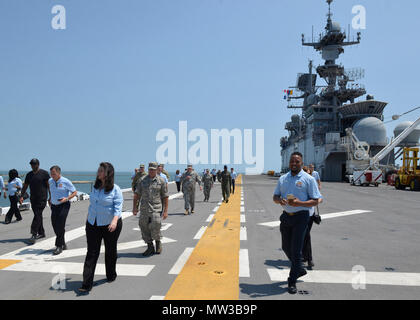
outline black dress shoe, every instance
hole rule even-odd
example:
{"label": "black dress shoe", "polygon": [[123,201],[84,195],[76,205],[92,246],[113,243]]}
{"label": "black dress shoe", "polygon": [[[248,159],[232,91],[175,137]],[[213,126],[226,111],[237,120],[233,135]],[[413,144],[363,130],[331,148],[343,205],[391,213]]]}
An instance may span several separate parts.
{"label": "black dress shoe", "polygon": [[29,242],[32,244],[35,244],[36,243],[36,239],[37,239],[35,235],[32,235],[30,239],[29,238]]}
{"label": "black dress shoe", "polygon": [[54,250],[53,255],[58,255],[62,253],[63,251],[62,247],[56,247],[55,252]]}
{"label": "black dress shoe", "polygon": [[63,250],[67,250],[68,249],[66,244],[65,243],[62,247]]}
{"label": "black dress shoe", "polygon": [[307,264],[309,268],[313,268],[314,266],[314,262],[311,260],[309,260]]}
{"label": "black dress shoe", "polygon": [[77,290],[81,293],[86,293],[90,292],[92,288],[90,287],[89,287],[82,285],[82,287]]}
{"label": "black dress shoe", "polygon": [[37,240],[40,239],[47,237],[44,235],[46,234],[40,234],[42,235],[37,235],[36,238]]}
{"label": "black dress shoe", "polygon": [[23,220],[21,217],[20,219],[16,219],[16,222],[19,222]]}
{"label": "black dress shoe", "polygon": [[297,290],[296,283],[290,283],[289,281],[288,286],[288,293],[292,295],[297,294]]}
{"label": "black dress shoe", "polygon": [[5,220],[4,224],[8,225],[9,224],[12,222],[10,221]]}
{"label": "black dress shoe", "polygon": [[117,275],[114,276],[110,278],[107,278],[107,282],[110,283],[114,282],[116,280],[117,276]]}

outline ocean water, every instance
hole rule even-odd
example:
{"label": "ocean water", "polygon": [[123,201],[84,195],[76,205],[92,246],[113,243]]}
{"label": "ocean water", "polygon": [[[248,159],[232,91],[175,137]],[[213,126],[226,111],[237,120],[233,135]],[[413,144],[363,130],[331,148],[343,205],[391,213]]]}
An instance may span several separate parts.
{"label": "ocean water", "polygon": [[[85,193],[90,193],[93,187],[96,177],[96,172],[62,172],[62,176],[66,177],[73,182],[90,182],[88,183],[74,183],[75,188],[79,191]],[[121,189],[131,188],[132,176],[135,172],[120,172],[115,174],[114,181]],[[6,207],[10,206],[9,198],[5,199],[4,198],[2,193],[0,201],[0,207]],[[0,172],[0,175],[2,175],[5,182],[9,181],[8,180],[8,174],[5,172]],[[24,181],[24,177],[27,172],[18,172],[21,176],[22,181]],[[170,172],[170,181],[173,181],[175,174]]]}

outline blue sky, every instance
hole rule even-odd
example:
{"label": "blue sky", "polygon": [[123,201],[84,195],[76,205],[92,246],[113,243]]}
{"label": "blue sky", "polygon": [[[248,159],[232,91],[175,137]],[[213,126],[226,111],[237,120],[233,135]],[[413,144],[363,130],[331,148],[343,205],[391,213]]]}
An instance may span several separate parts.
{"label": "blue sky", "polygon": [[[65,170],[95,170],[100,161],[111,161],[118,171],[129,171],[140,163],[154,160],[157,147],[156,134],[162,127],[177,130],[179,120],[188,120],[188,128],[219,129],[265,129],[265,170],[281,168],[279,139],[287,134],[283,126],[294,112],[286,109],[282,91],[295,83],[297,73],[306,71],[309,58],[317,65],[322,63],[320,55],[309,48],[302,48],[300,41],[301,32],[309,36],[313,25],[316,32],[323,31],[326,21],[327,6],[324,0],[91,0],[60,0],[52,1],[2,0],[0,4],[0,102],[2,138],[0,142],[0,170],[27,169],[30,158],[38,157],[44,169],[57,163]],[[420,65],[418,58],[420,43],[418,39],[420,2],[416,1],[365,0],[333,2],[333,16],[346,30],[353,17],[351,10],[354,5],[361,4],[367,8],[367,29],[362,31],[362,45],[346,49],[339,61],[348,68],[359,67],[366,69],[366,77],[361,81],[376,99],[389,102],[385,113],[386,119],[417,106]],[[51,9],[56,3],[66,7],[67,30],[51,29]],[[387,131],[390,137],[396,124],[390,124]],[[420,117],[419,111],[403,120]]]}

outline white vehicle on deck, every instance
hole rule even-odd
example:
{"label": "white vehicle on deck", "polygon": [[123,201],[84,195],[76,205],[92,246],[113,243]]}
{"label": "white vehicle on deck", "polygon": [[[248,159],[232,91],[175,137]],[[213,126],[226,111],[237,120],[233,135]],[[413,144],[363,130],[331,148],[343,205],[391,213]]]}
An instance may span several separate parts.
{"label": "white vehicle on deck", "polygon": [[368,186],[372,185],[376,187],[378,187],[381,183],[382,185],[383,177],[383,172],[380,170],[369,170],[365,171],[354,171],[350,181],[351,184],[357,186]]}

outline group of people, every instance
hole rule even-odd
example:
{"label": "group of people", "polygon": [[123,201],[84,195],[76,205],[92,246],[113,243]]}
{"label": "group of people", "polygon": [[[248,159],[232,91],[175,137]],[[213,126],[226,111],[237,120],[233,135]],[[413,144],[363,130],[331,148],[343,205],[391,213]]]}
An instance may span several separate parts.
{"label": "group of people", "polygon": [[315,219],[315,208],[323,201],[323,197],[320,192],[321,184],[319,174],[314,170],[314,166],[303,167],[303,154],[296,152],[291,155],[289,164],[290,172],[280,177],[274,193],[273,200],[276,204],[283,206],[283,213],[280,218],[280,229],[282,240],[282,248],[291,263],[291,268],[288,280],[288,292],[295,295],[297,291],[296,283],[298,279],[306,275],[307,271],[303,267],[303,261],[308,263],[308,269],[314,266],[312,255],[310,232]]}
{"label": "group of people", "polygon": [[[54,251],[55,256],[67,248],[64,240],[65,224],[70,207],[69,201],[78,194],[71,181],[61,176],[61,169],[57,166],[50,167],[50,173],[40,168],[40,164],[38,159],[33,159],[29,162],[32,170],[26,176],[24,182],[19,178],[19,172],[15,169],[10,170],[7,191],[9,194],[10,208],[5,217],[5,224],[11,224],[14,215],[18,223],[22,218],[19,208],[19,203],[23,203],[28,187],[30,190],[30,201],[32,210],[34,214],[33,220],[30,229],[31,236],[29,240],[30,244],[35,244],[36,241],[45,237],[45,231],[43,225],[43,212],[48,202],[51,208],[51,220],[54,231],[56,235],[56,247]],[[6,189],[2,178],[0,184],[1,189],[4,193],[4,198],[7,197]]]}
{"label": "group of people", "polygon": [[[32,159],[30,163],[32,171],[27,174],[23,183],[16,169],[10,170],[7,190],[11,204],[10,209],[6,216],[5,224],[9,224],[15,215],[18,222],[22,220],[19,210],[19,203],[23,203],[24,197],[28,188],[30,192],[30,200],[34,216],[31,226],[29,243],[34,244],[38,240],[46,237],[43,225],[43,212],[48,203],[51,208],[51,222],[56,236],[55,247],[52,255],[58,255],[67,249],[65,238],[65,227],[70,208],[70,200],[77,195],[77,191],[71,181],[61,175],[61,168],[57,166],[50,167],[50,173],[40,168],[40,163],[38,159]],[[105,265],[107,282],[111,282],[116,280],[117,243],[122,229],[122,218],[123,196],[120,187],[114,183],[114,168],[111,163],[103,162],[99,166],[90,199],[85,229],[87,242],[87,252],[84,264],[83,275],[83,284],[78,290],[82,293],[92,290],[95,271],[100,252],[101,245],[103,239],[105,247]],[[140,165],[133,176],[132,189],[134,193],[132,213],[135,217],[140,211],[139,224],[143,241],[148,245],[143,257],[162,253],[161,232],[161,221],[168,217],[168,184],[170,177],[163,164],[149,163],[147,174],[144,165]],[[232,168],[230,173],[226,166],[219,176],[212,174],[207,168],[201,178],[194,170],[191,164],[181,176],[177,170],[176,179],[178,191],[182,190],[184,196],[186,215],[194,213],[196,182],[202,191],[202,183],[204,187],[204,201],[210,201],[210,192],[217,177],[221,183],[224,199],[228,203],[230,192],[234,192],[236,173]],[[6,189],[3,179],[0,179],[0,190],[6,198]]]}
{"label": "group of people", "polygon": [[[185,210],[185,215],[193,214],[195,205],[195,195],[196,185],[198,182],[201,191],[204,193],[204,202],[208,202],[210,198],[210,194],[216,180],[221,183],[224,202],[228,203],[231,192],[234,195],[235,187],[235,181],[237,177],[237,174],[232,167],[229,173],[227,166],[225,166],[223,171],[220,170],[216,172],[216,169],[205,169],[201,176],[193,169],[192,165],[189,165],[182,174],[180,170],[176,170],[174,181],[175,181],[178,193],[182,191],[184,196]],[[134,193],[138,182],[148,174],[145,171],[145,165],[141,164],[138,169],[136,168],[133,176],[132,177],[132,189]],[[157,164],[157,175],[163,178],[167,184],[170,179],[170,175],[164,168],[164,164]]]}

